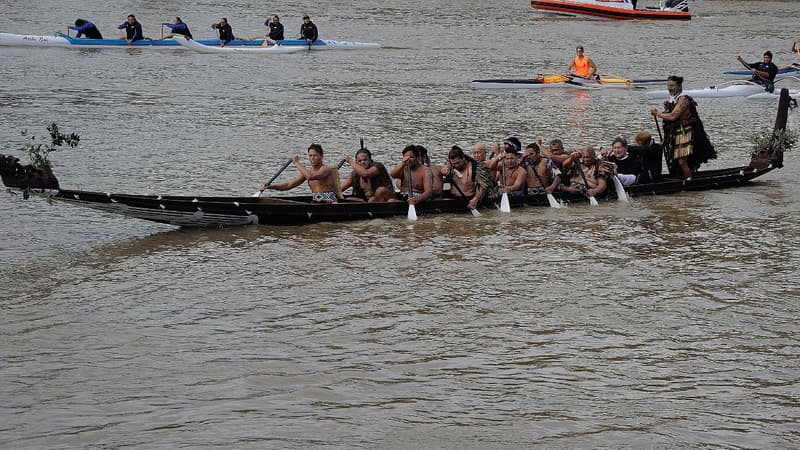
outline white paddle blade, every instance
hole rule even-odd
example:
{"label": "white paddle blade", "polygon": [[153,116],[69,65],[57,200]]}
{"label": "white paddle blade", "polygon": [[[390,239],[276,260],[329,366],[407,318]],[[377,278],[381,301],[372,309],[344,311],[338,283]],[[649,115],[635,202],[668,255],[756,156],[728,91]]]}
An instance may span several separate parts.
{"label": "white paddle blade", "polygon": [[408,220],[411,221],[416,221],[417,217],[416,210],[414,205],[409,205],[408,212]]}
{"label": "white paddle blade", "polygon": [[595,197],[593,196],[589,196],[589,202],[591,206],[597,206],[599,205]]}
{"label": "white paddle blade", "polygon": [[507,193],[503,192],[502,194],[500,207],[500,211],[506,213],[510,213],[511,211],[510,204]]}
{"label": "white paddle blade", "polygon": [[550,208],[559,208],[563,207],[561,205],[555,198],[552,194],[547,194],[547,198],[549,203]]}
{"label": "white paddle blade", "polygon": [[623,185],[617,176],[614,176],[613,179],[617,195],[619,201],[626,202],[630,201],[629,200]]}
{"label": "white paddle blade", "polygon": [[476,209],[472,209],[470,210],[471,214],[475,217],[477,217],[481,216],[481,213]]}

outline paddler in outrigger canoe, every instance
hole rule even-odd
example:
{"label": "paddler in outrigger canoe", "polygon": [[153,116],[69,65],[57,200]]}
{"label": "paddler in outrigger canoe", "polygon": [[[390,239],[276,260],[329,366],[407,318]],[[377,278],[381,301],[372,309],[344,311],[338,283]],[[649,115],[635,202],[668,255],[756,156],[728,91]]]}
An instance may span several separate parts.
{"label": "paddler in outrigger canoe", "polygon": [[74,21],[74,26],[68,26],[67,28],[69,34],[69,30],[73,30],[77,31],[76,37],[79,38],[83,37],[87,39],[103,39],[101,32],[97,28],[93,23],[84,19],[79,18]]}
{"label": "paddler in outrigger canoe", "polygon": [[737,60],[744,65],[749,68],[753,75],[750,81],[763,85],[768,92],[773,92],[774,88],[774,81],[779,69],[772,61],[773,56],[770,51],[766,51],[763,55],[763,60],[752,63],[745,62],[741,56],[737,56]]}

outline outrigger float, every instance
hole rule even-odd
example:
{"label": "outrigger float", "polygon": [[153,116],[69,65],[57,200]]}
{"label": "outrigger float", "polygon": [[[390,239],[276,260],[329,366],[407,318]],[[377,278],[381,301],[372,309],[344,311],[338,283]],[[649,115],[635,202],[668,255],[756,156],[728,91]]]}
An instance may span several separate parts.
{"label": "outrigger float", "polygon": [[[267,225],[299,225],[320,222],[334,222],[407,216],[409,208],[406,202],[390,202],[370,203],[345,201],[333,204],[313,204],[310,196],[267,197],[263,196],[240,196],[218,197],[120,194],[61,189],[52,172],[20,165],[17,158],[0,155],[0,175],[4,184],[8,187],[41,197],[53,202],[66,203],[135,218],[183,227],[226,227],[258,224]],[[740,167],[696,172],[690,180],[665,178],[662,182],[629,186],[625,188],[627,196],[665,195],[688,191],[700,191],[741,186],[783,165],[783,150],[772,144],[766,148],[754,151],[748,164]],[[460,196],[426,201],[416,205],[416,213],[421,216],[446,213],[469,214],[466,200]],[[783,88],[771,142],[775,143],[786,128],[790,99],[788,91]],[[551,204],[545,194],[509,197],[510,207],[517,208],[532,206],[545,207]],[[568,194],[556,192],[555,197],[559,203],[586,203],[587,198],[580,194]],[[609,201],[624,198],[609,187],[605,200]],[[484,208],[495,208],[496,198],[483,203]]]}
{"label": "outrigger float", "polygon": [[531,0],[531,8],[541,11],[551,13],[574,16],[582,16],[592,18],[599,18],[629,20],[690,20],[691,16],[689,12],[687,0],[668,0],[666,5],[660,5],[656,7],[645,7],[641,9],[635,9],[635,1],[627,0]]}

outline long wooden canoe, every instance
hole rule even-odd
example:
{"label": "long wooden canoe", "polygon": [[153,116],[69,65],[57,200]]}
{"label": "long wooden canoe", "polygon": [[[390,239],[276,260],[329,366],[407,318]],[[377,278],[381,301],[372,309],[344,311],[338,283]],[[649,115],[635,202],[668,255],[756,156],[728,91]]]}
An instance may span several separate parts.
{"label": "long wooden canoe", "polygon": [[[269,197],[245,196],[220,197],[151,195],[138,195],[59,189],[57,181],[49,173],[37,173],[19,165],[15,158],[0,156],[0,174],[5,185],[44,197],[55,202],[62,202],[135,218],[183,227],[224,227],[256,224],[273,225],[298,225],[318,222],[364,220],[407,215],[408,205],[404,202],[367,203],[346,201],[334,204],[313,204],[310,196]],[[783,151],[769,149],[753,154],[749,165],[716,170],[699,171],[689,180],[667,178],[658,183],[632,185],[626,188],[627,196],[666,195],[681,192],[729,188],[743,185],[783,165]],[[470,213],[464,198],[443,198],[416,204],[416,213],[421,216],[446,213],[465,214]],[[510,197],[511,208],[550,206],[544,194]],[[790,99],[787,89],[782,89],[774,133],[785,130]],[[555,192],[556,199],[562,203],[586,203],[586,198],[581,195]],[[615,201],[616,197],[613,188],[609,186],[609,193],[604,200]],[[495,199],[482,204],[481,208],[496,208]]]}

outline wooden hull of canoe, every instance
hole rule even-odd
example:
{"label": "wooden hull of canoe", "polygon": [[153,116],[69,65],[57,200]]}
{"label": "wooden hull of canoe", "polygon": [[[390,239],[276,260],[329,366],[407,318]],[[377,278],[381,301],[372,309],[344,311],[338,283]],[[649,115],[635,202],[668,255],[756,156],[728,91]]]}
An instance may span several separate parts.
{"label": "wooden hull of canoe", "polygon": [[[259,224],[266,225],[298,225],[322,222],[335,222],[407,216],[408,205],[404,202],[368,203],[346,201],[335,204],[312,204],[310,196],[280,197],[202,197],[180,196],[152,196],[65,190],[53,191],[42,191],[38,193],[53,200],[130,217],[184,227],[227,227]],[[658,183],[628,186],[625,190],[630,197],[650,195],[665,195],[683,192],[728,188],[742,185],[774,169],[773,165],[759,170],[749,166],[699,172],[690,181],[671,179]],[[470,214],[463,199],[444,198],[416,204],[416,212],[421,217],[446,213]],[[510,196],[511,209],[526,207],[548,207],[549,203],[545,195]],[[587,199],[581,195],[556,193],[555,197],[561,202],[567,204],[585,204]],[[488,202],[480,207],[492,209],[498,207],[494,202]],[[616,201],[616,197],[612,191],[603,201]]]}
{"label": "wooden hull of canoe", "polygon": [[631,9],[565,0],[531,0],[531,7],[537,10],[554,13],[583,16],[597,17],[610,19],[627,20],[690,20],[691,16],[689,12],[677,11],[669,11],[649,9]]}

